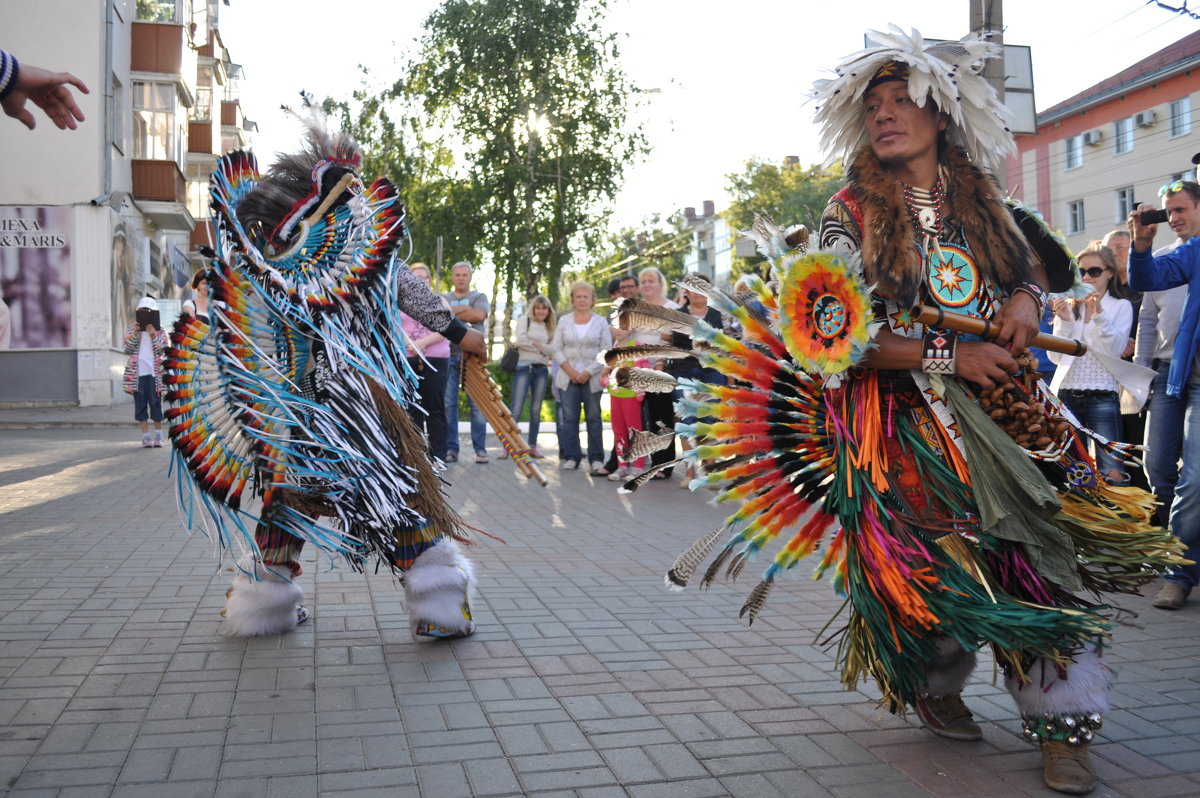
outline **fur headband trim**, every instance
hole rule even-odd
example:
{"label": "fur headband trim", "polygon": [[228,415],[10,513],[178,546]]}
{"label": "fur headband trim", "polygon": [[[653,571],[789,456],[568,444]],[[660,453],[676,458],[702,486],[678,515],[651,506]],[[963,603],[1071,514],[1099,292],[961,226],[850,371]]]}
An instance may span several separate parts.
{"label": "fur headband trim", "polygon": [[[862,213],[863,225],[862,256],[868,280],[879,282],[880,292],[902,303],[913,303],[919,299],[921,287],[926,282],[925,267],[913,242],[914,230],[904,199],[902,186],[873,154],[868,146],[856,154],[847,174]],[[1017,227],[994,180],[972,163],[963,149],[955,147],[942,154],[947,219],[963,226],[966,237],[981,268],[1007,290],[1031,277],[1032,251]]]}
{"label": "fur headband trim", "polygon": [[942,42],[927,44],[917,29],[908,34],[891,24],[888,32],[868,31],[868,37],[882,45],[851,54],[834,70],[836,78],[816,80],[811,96],[818,105],[814,118],[821,128],[821,143],[832,159],[850,156],[868,143],[861,102],[869,84],[880,69],[892,61],[909,65],[908,88],[910,97],[922,108],[928,98],[950,119],[946,133],[949,143],[962,147],[985,169],[996,171],[1016,149],[1009,127],[1011,112],[1004,106],[982,74],[984,62],[1000,53],[1000,46],[985,39],[972,37],[960,42]]}

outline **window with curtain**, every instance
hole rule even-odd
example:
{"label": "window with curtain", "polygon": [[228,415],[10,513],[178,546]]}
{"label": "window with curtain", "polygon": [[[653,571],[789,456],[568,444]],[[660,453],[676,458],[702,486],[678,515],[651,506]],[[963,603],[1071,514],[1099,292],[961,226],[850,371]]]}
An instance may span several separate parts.
{"label": "window with curtain", "polygon": [[1191,108],[1190,97],[1184,97],[1170,103],[1169,107],[1170,115],[1170,130],[1169,137],[1173,138],[1189,134],[1191,130]]}
{"label": "window with curtain", "polygon": [[1114,123],[1115,153],[1120,154],[1126,153],[1133,150],[1134,140],[1134,121],[1132,117],[1127,117]]}
{"label": "window with curtain", "polygon": [[1083,146],[1082,135],[1075,135],[1064,140],[1065,148],[1065,169],[1070,170],[1078,168],[1083,165]]}
{"label": "window with curtain", "polygon": [[133,81],[133,155],[134,159],[173,160],[182,165],[182,155],[185,137],[177,111],[178,106],[177,91],[174,84]]}
{"label": "window with curtain", "polygon": [[1068,202],[1068,211],[1069,225],[1068,232],[1072,234],[1082,233],[1085,227],[1084,204],[1082,200]]}

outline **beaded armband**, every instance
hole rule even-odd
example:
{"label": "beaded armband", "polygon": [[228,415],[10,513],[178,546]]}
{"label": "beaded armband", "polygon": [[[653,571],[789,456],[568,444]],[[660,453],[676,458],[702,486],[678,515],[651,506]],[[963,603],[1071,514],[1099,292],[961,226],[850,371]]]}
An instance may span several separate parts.
{"label": "beaded armband", "polygon": [[1043,288],[1035,282],[1027,281],[1016,286],[1013,290],[1013,297],[1018,292],[1024,292],[1033,298],[1038,305],[1039,319],[1043,316],[1047,306],[1048,295]]}
{"label": "beaded armband", "polygon": [[957,333],[949,331],[935,330],[927,330],[924,335],[921,367],[923,372],[930,374],[956,374],[956,362],[955,358],[957,338]]}
{"label": "beaded armband", "polygon": [[1023,716],[1022,729],[1024,738],[1035,745],[1048,741],[1061,741],[1073,746],[1085,745],[1091,742],[1095,732],[1102,728],[1102,719],[1098,713],[1072,715],[1056,715],[1046,714],[1038,716]]}

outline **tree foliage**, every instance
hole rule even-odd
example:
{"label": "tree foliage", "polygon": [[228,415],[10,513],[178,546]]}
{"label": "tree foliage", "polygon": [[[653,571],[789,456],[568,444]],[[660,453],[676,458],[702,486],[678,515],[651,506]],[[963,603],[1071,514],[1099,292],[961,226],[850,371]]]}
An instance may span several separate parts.
{"label": "tree foliage", "polygon": [[749,159],[742,172],[727,175],[727,188],[734,198],[723,214],[730,226],[736,229],[746,229],[752,224],[754,213],[769,214],[780,225],[804,224],[811,230],[815,231],[830,197],[843,186],[844,178],[840,164],[829,168],[817,165],[805,168],[792,161],[776,164],[757,159]]}
{"label": "tree foliage", "polygon": [[365,91],[354,98],[361,111],[351,115],[349,103],[342,107],[363,142],[386,162],[385,174],[400,174],[416,230],[452,230],[455,245],[494,263],[497,277],[493,300],[502,289],[508,309],[515,300],[544,292],[557,302],[562,277],[572,260],[600,241],[610,207],[627,165],[646,151],[641,129],[627,123],[635,90],[620,66],[616,36],[601,29],[608,0],[447,0],[426,19],[418,53],[402,78],[380,97]]}
{"label": "tree foliage", "polygon": [[[816,235],[821,215],[830,197],[842,187],[844,180],[840,164],[830,168],[815,165],[805,168],[793,159],[787,159],[781,164],[768,162],[760,159],[749,159],[741,172],[727,175],[727,189],[733,197],[729,207],[722,213],[732,230],[745,230],[751,227],[755,213],[769,215],[779,226],[786,227],[795,224],[803,224]],[[737,274],[754,268],[746,259],[735,258],[733,272]]]}
{"label": "tree foliage", "polygon": [[[352,135],[364,149],[364,175],[385,177],[397,186],[406,206],[406,221],[414,247],[409,260],[435,264],[437,239],[443,239],[443,261],[446,266],[462,260],[475,261],[482,237],[482,224],[478,215],[470,211],[480,203],[477,187],[467,177],[455,174],[453,156],[447,143],[428,139],[426,132],[418,122],[403,83],[399,82],[381,90],[371,84],[371,77],[364,69],[362,85],[346,100],[325,99],[322,105],[324,111],[337,121],[340,129]],[[448,288],[448,268],[443,268],[441,284]]]}

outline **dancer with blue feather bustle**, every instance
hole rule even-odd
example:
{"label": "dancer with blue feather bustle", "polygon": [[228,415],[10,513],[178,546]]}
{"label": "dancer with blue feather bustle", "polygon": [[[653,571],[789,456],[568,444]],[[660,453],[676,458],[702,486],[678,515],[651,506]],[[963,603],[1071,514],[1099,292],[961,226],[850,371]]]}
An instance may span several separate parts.
{"label": "dancer with blue feather bustle", "polygon": [[281,158],[262,176],[251,154],[237,151],[221,158],[210,184],[218,238],[206,276],[211,298],[209,318],[183,318],[175,328],[166,366],[168,415],[182,508],[188,524],[201,526],[221,547],[240,554],[225,610],[224,632],[236,635],[276,634],[292,630],[309,616],[297,580],[301,548],[309,542],[360,571],[373,559],[401,573],[413,633],[420,637],[462,637],[475,631],[469,603],[474,581],[472,565],[459,549],[464,527],[441,493],[440,462],[430,457],[427,442],[408,416],[417,377],[408,366],[400,310],[475,354],[484,354],[483,335],[464,327],[396,253],[406,238],[404,208],[393,186],[381,178],[368,187],[359,176],[361,153],[349,136],[328,132],[316,116],[308,118],[306,149]]}

